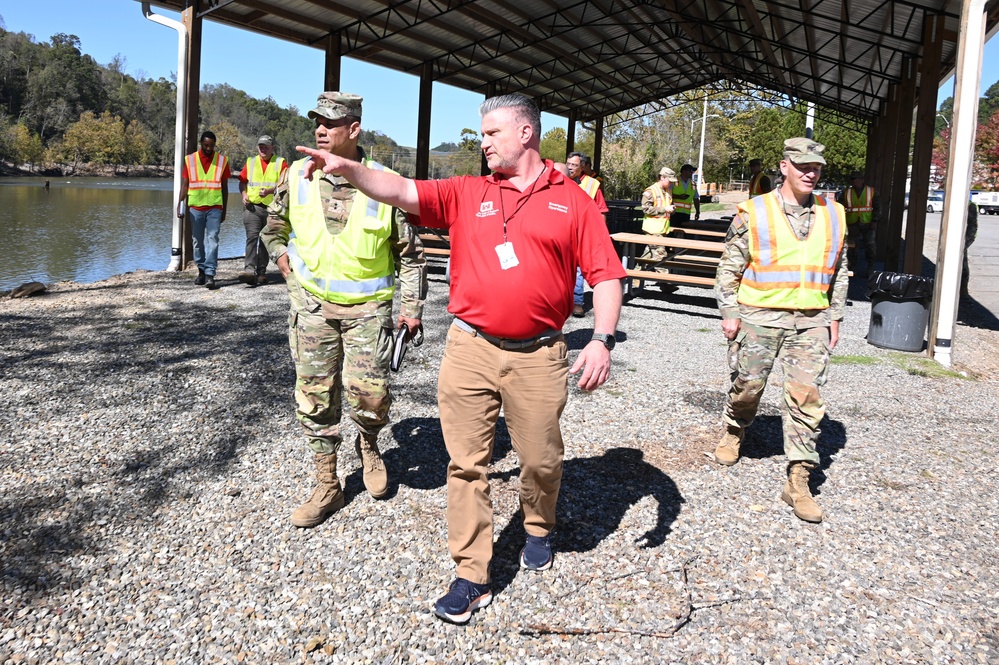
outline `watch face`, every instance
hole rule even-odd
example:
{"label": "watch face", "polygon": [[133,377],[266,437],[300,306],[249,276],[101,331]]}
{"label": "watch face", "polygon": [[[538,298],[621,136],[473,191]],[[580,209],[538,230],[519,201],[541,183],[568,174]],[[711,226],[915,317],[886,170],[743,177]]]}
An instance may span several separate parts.
{"label": "watch face", "polygon": [[616,339],[614,335],[602,334],[595,334],[592,338],[596,340],[601,341],[608,350],[613,350],[616,343]]}

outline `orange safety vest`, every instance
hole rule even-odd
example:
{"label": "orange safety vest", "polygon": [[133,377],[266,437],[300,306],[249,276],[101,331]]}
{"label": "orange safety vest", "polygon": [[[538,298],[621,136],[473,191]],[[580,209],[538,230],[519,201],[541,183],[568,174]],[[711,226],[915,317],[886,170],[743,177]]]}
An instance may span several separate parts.
{"label": "orange safety vest", "polygon": [[844,202],[844,206],[846,214],[846,224],[851,225],[856,223],[865,224],[870,224],[873,220],[873,205],[874,189],[870,185],[863,188],[862,195],[858,196],[852,186],[845,189]]}
{"label": "orange safety vest", "polygon": [[762,171],[751,178],[749,189],[749,194],[750,198],[763,194],[760,182],[766,174]]}
{"label": "orange safety vest", "polygon": [[805,240],[799,240],[782,208],[776,193],[770,192],[738,205],[739,214],[748,222],[750,261],[744,272],[738,291],[738,301],[745,305],[777,309],[800,310],[826,309],[829,305],[829,293],[845,238],[845,212],[839,203],[830,204],[823,197],[813,196],[813,209],[816,219]]}

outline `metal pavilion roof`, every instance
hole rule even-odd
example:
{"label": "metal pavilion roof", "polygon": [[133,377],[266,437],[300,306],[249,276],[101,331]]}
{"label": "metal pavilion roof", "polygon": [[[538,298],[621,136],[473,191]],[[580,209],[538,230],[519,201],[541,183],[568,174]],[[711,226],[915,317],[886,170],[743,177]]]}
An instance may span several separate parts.
{"label": "metal pavilion roof", "polygon": [[[340,54],[419,76],[428,63],[436,81],[485,94],[522,92],[535,98],[544,111],[585,120],[626,112],[702,86],[747,86],[767,90],[785,99],[815,102],[838,113],[863,119],[875,118],[891,84],[901,81],[905,59],[921,55],[924,17],[940,13],[945,16],[942,54],[943,72],[955,65],[962,3],[957,0],[352,0],[153,0],[152,4],[182,12],[190,4],[204,18],[324,50],[331,35],[340,35]],[[988,31],[996,25],[998,0],[989,0]]]}

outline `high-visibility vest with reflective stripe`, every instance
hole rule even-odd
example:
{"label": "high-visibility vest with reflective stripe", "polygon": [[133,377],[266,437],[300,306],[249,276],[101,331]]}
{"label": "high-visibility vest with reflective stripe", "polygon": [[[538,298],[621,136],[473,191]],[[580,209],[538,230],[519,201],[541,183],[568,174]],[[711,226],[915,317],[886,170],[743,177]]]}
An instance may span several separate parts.
{"label": "high-visibility vest with reflective stripe", "polygon": [[583,175],[578,184],[588,195],[591,199],[595,199],[597,193],[601,184],[598,180],[589,176]]}
{"label": "high-visibility vest with reflective stripe", "polygon": [[273,191],[269,196],[260,197],[260,190],[265,187],[275,187],[278,182],[285,160],[281,157],[272,157],[265,170],[263,167],[263,161],[258,155],[250,158],[247,164],[247,197],[252,204],[269,205],[273,199]]}
{"label": "high-visibility vest with reflective stripe", "polygon": [[187,203],[192,207],[204,207],[219,206],[223,205],[221,178],[226,169],[227,158],[216,152],[213,156],[212,161],[207,172],[203,168],[199,153],[199,150],[186,156],[189,179]]}
{"label": "high-visibility vest with reflective stripe", "polygon": [[[643,220],[642,230],[647,233],[654,234],[665,234],[669,228],[670,213],[665,215],[661,216],[646,216]],[[653,193],[655,207],[660,208],[670,205],[672,201],[670,196],[658,183],[651,186],[645,190]]]}
{"label": "high-visibility vest with reflective stripe", "polygon": [[865,224],[870,224],[873,220],[873,206],[874,188],[866,185],[863,189],[862,196],[858,196],[852,186],[845,189],[844,204],[847,225],[858,223]]}
{"label": "high-visibility vest with reflective stripe", "polygon": [[750,198],[763,194],[761,184],[763,178],[765,175],[762,171],[751,178],[749,188],[749,194]]}
{"label": "high-visibility vest with reflective stripe", "polygon": [[813,211],[815,219],[808,236],[803,240],[798,239],[775,193],[768,193],[738,205],[739,214],[748,222],[750,262],[745,271],[738,292],[738,301],[742,304],[759,307],[794,310],[828,309],[832,280],[844,244],[845,230],[845,215],[841,204],[827,202],[823,197],[813,196]]}
{"label": "high-visibility vest with reflective stripe", "polygon": [[[690,214],[693,207],[693,197],[698,195],[692,179],[686,185],[682,185],[682,181],[678,181],[672,188],[674,213]],[[678,193],[681,197],[676,197]]]}
{"label": "high-visibility vest with reflective stripe", "polygon": [[[320,177],[316,176],[310,181],[304,178],[306,159],[293,162],[288,175],[289,190],[288,213],[295,236],[288,244],[289,261],[296,278],[307,291],[326,301],[344,304],[391,300],[395,290],[394,263],[390,242],[393,221],[392,207],[370,199],[358,190],[355,194],[347,222],[342,232],[334,236],[328,232],[320,194]],[[377,170],[389,170],[372,160],[364,160],[365,166]]]}

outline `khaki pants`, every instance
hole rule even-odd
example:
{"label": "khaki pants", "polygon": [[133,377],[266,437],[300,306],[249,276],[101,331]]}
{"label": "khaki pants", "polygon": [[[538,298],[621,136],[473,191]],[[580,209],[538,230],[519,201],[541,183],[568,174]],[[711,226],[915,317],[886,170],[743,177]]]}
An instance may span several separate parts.
{"label": "khaki pants", "polygon": [[488,584],[493,545],[493,519],[488,470],[493,451],[496,424],[502,405],[513,446],[520,460],[520,501],[526,533],[536,536],[546,536],[555,525],[555,511],[562,475],[563,447],[559,419],[567,401],[568,360],[566,344],[562,336],[523,350],[502,350],[479,337],[451,324],[439,375],[438,394],[441,425],[450,459],[447,482],[448,546],[459,576],[477,584]]}

